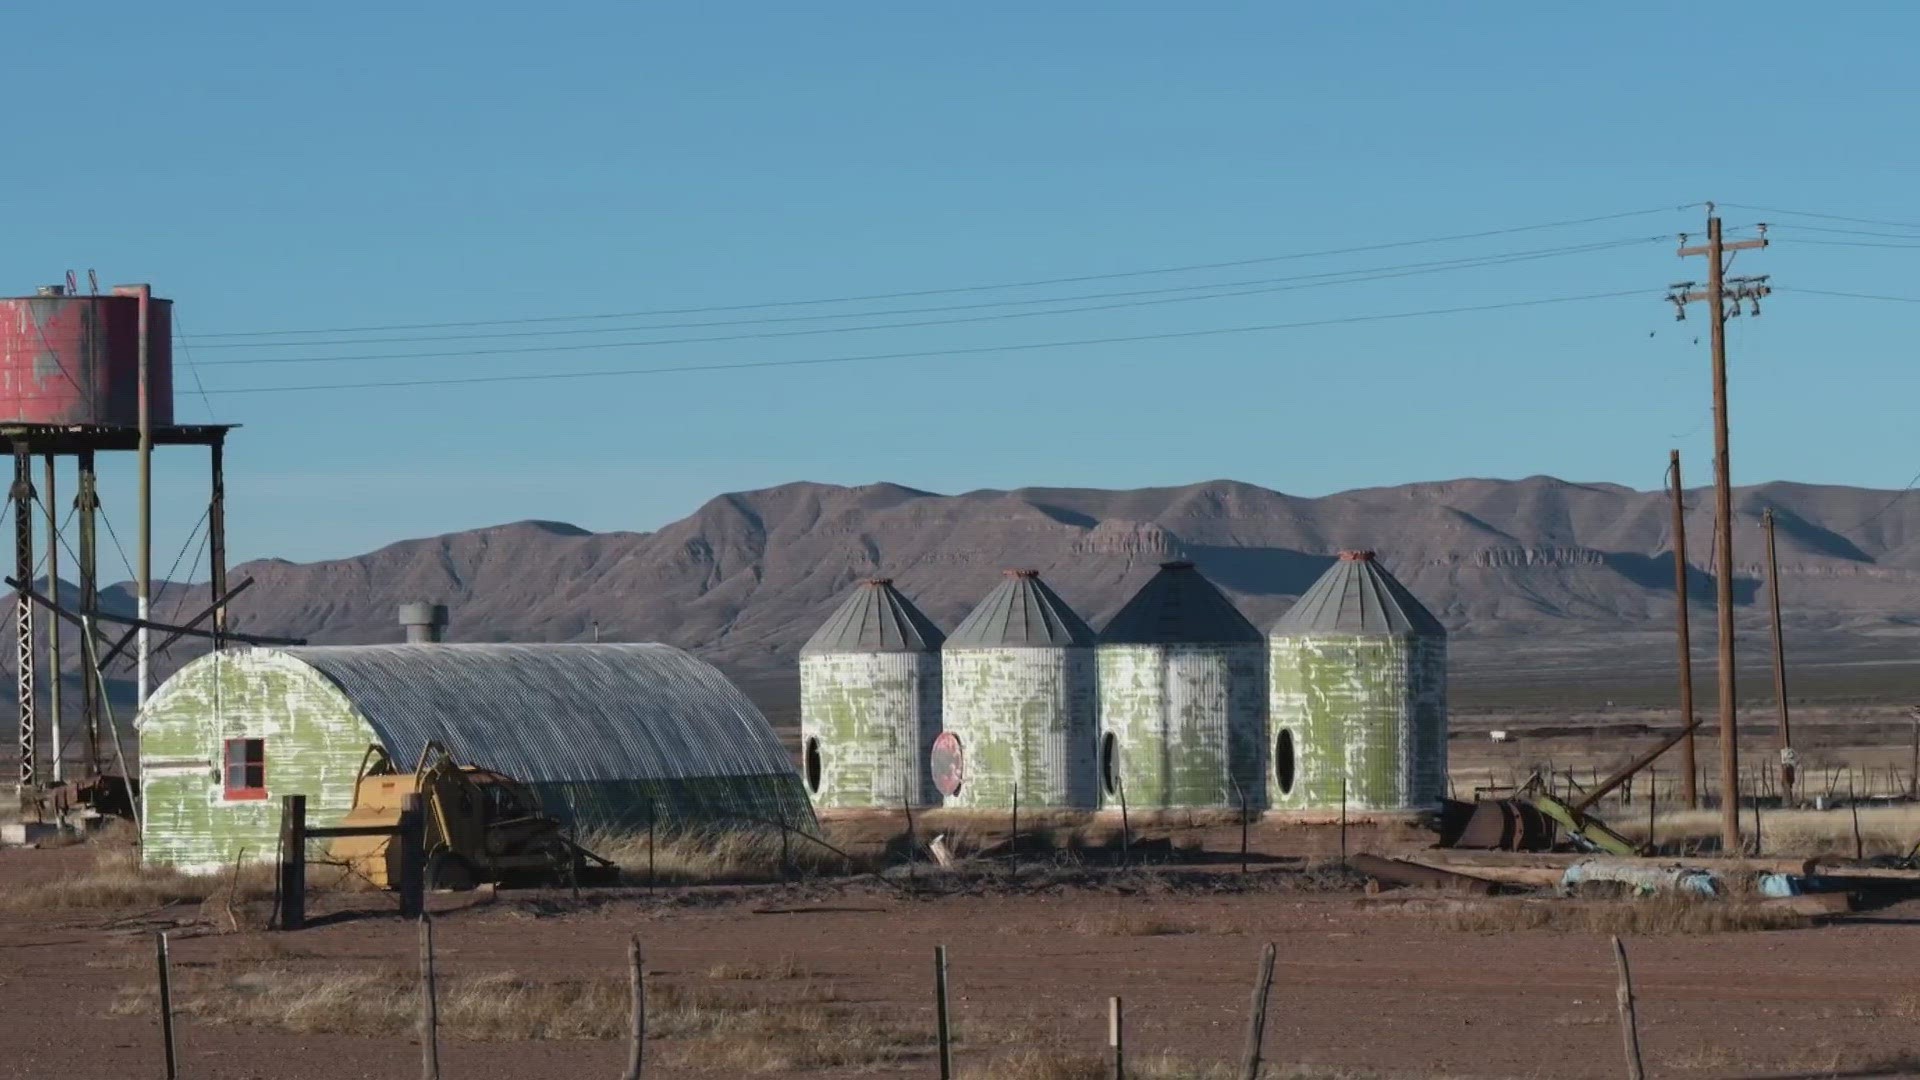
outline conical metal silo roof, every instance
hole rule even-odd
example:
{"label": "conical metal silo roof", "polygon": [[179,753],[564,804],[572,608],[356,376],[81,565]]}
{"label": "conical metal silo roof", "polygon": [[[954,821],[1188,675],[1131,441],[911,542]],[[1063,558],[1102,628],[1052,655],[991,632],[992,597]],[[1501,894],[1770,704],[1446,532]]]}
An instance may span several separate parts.
{"label": "conical metal silo roof", "polygon": [[1008,570],[1003,581],[963,620],[946,642],[946,648],[1052,647],[1089,646],[1096,642],[1094,631],[1052,590],[1042,582],[1035,570]]}
{"label": "conical metal silo roof", "polygon": [[1191,561],[1173,561],[1160,564],[1160,569],[1107,624],[1099,636],[1101,644],[1221,644],[1265,642],[1264,636],[1214,584],[1197,571]]}
{"label": "conical metal silo roof", "polygon": [[939,650],[944,640],[942,632],[884,577],[863,581],[803,646],[802,655],[838,652],[922,652]]}
{"label": "conical metal silo roof", "polygon": [[1445,627],[1399,582],[1379,564],[1373,551],[1342,551],[1339,558],[1272,628],[1273,636],[1328,634],[1445,636]]}

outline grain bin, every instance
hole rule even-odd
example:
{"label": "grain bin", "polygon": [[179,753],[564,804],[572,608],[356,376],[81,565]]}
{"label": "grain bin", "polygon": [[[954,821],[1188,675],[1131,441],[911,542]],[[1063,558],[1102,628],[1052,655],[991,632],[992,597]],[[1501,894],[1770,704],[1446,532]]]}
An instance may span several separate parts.
{"label": "grain bin", "polygon": [[1153,809],[1184,807],[1239,807],[1243,798],[1252,809],[1265,806],[1264,765],[1267,699],[1265,638],[1190,561],[1167,562],[1102,630],[1096,652],[1101,716],[1098,767],[1103,805]]}
{"label": "grain bin", "polygon": [[1346,806],[1359,811],[1425,810],[1434,807],[1444,794],[1446,770],[1446,634],[1438,620],[1367,551],[1347,551],[1273,627],[1270,645],[1270,796],[1276,808],[1327,809],[1340,807],[1344,781]]}
{"label": "grain bin", "polygon": [[802,648],[800,656],[802,773],[816,808],[892,808],[937,805],[939,798],[928,771],[929,754],[941,726],[941,632],[884,577],[862,582]]}
{"label": "grain bin", "polygon": [[1095,752],[1097,726],[1095,634],[1032,570],[1012,571],[957,627],[942,648],[942,678],[946,729],[936,741],[933,772],[949,807],[971,808],[1025,807],[1094,808],[1098,801]]}

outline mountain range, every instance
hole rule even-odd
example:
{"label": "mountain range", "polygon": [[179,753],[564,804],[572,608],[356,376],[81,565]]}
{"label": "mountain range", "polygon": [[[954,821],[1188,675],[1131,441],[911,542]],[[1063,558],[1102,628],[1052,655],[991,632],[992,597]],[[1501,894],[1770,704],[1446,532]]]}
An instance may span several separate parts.
{"label": "mountain range", "polygon": [[[1283,612],[1344,549],[1368,548],[1445,622],[1465,653],[1487,659],[1511,644],[1555,641],[1571,648],[1608,636],[1667,633],[1675,614],[1669,494],[1534,477],[1521,480],[1462,479],[1300,497],[1232,480],[1136,490],[1040,488],[944,495],[886,483],[850,487],[804,483],[718,496],[687,517],[652,532],[595,533],[557,522],[529,521],[400,542],[360,556],[302,564],[269,559],[234,567],[231,579],[256,582],[235,604],[235,629],[342,643],[398,640],[394,609],[409,600],[443,601],[452,611],[449,640],[660,640],[690,649],[743,678],[788,672],[800,647],[854,582],[888,576],[934,620],[949,630],[1009,567],[1033,568],[1098,628],[1165,559],[1190,557],[1263,627]],[[1920,610],[1920,497],[1846,487],[1772,483],[1735,491],[1736,593],[1743,630],[1765,626],[1763,511],[1776,515],[1783,607],[1797,640],[1825,647],[1904,639]],[[1686,492],[1691,595],[1701,636],[1711,634],[1712,494]],[[205,603],[205,586],[169,588],[156,617],[182,621]]]}

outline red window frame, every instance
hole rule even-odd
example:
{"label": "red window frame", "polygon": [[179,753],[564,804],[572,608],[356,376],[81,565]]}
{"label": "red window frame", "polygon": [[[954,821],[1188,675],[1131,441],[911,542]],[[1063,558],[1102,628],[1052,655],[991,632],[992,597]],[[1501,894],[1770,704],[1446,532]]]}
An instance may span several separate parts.
{"label": "red window frame", "polygon": [[222,766],[225,800],[232,801],[264,800],[268,797],[266,785],[265,740],[256,738],[225,739]]}

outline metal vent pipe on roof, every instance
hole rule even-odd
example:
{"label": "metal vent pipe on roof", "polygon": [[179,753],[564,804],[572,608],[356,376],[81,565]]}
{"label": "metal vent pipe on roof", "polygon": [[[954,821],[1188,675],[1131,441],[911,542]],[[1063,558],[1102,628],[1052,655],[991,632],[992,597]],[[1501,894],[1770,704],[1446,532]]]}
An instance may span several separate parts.
{"label": "metal vent pipe on roof", "polygon": [[448,609],[446,605],[423,602],[412,602],[399,605],[398,620],[405,631],[405,641],[410,644],[442,642],[448,621]]}

